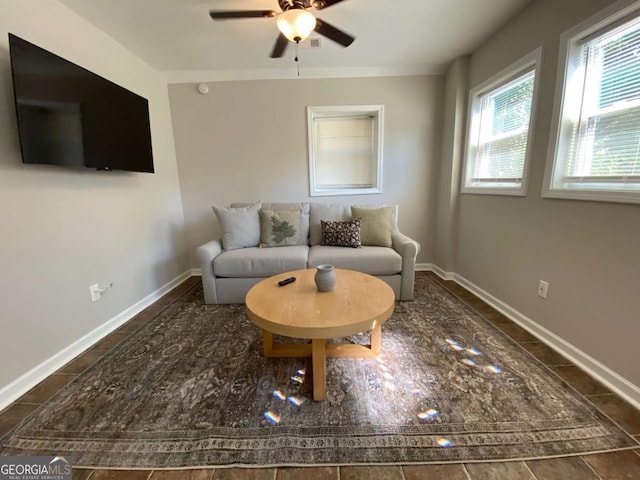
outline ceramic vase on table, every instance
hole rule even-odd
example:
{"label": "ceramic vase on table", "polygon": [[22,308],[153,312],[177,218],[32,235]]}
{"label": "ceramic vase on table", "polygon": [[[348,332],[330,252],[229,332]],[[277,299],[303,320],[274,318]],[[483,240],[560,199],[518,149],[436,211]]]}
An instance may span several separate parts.
{"label": "ceramic vase on table", "polygon": [[314,279],[318,291],[325,292],[329,292],[333,290],[335,286],[336,280],[336,274],[333,266],[328,264],[317,265],[317,268]]}

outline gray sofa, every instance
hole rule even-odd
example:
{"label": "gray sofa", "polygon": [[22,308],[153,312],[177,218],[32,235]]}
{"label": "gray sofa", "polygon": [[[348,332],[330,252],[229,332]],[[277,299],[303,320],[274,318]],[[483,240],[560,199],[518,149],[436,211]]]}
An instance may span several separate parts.
{"label": "gray sofa", "polygon": [[[397,225],[397,207],[394,208],[391,230],[392,247],[374,246],[363,246],[358,248],[327,246],[321,245],[322,235],[320,220],[344,221],[351,219],[351,205],[302,202],[298,203],[262,203],[262,208],[272,210],[301,210],[301,238],[305,239],[300,245],[282,246],[268,248],[252,247],[224,250],[221,239],[212,240],[196,249],[201,269],[205,303],[211,304],[243,303],[248,290],[258,282],[273,275],[293,270],[314,268],[321,264],[331,264],[338,268],[354,270],[377,276],[393,288],[397,300],[409,300],[413,299],[415,264],[420,244],[399,232]],[[231,207],[242,207],[248,204],[232,204]],[[376,207],[370,204],[363,207]]]}

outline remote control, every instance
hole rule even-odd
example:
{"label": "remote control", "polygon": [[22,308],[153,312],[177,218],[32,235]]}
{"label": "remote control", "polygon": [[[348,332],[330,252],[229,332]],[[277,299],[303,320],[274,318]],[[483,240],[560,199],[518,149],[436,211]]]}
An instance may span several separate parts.
{"label": "remote control", "polygon": [[294,277],[290,277],[278,282],[278,286],[282,286],[295,282],[296,278]]}

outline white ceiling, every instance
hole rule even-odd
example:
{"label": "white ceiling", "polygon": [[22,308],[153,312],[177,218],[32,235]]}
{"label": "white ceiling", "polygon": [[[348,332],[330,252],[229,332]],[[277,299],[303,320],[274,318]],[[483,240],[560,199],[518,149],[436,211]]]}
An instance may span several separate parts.
{"label": "white ceiling", "polygon": [[[280,11],[276,0],[59,0],[158,70],[166,72],[170,81],[202,81],[220,79],[261,78],[286,78],[294,75],[293,47],[288,48],[284,58],[273,59],[269,56],[278,33],[275,17],[214,22],[208,15],[210,9],[254,10],[271,9]],[[355,42],[346,49],[323,37],[321,49],[301,49],[299,55],[302,76],[342,76],[439,73],[456,57],[470,52],[531,0],[346,0],[322,11],[311,10],[316,16],[356,37]]]}

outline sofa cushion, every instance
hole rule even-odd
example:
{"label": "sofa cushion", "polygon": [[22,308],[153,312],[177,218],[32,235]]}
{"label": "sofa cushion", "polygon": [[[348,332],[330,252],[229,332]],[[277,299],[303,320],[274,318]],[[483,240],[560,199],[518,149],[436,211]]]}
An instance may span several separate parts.
{"label": "sofa cushion", "polygon": [[227,208],[212,206],[213,209],[223,230],[222,245],[225,250],[240,249],[246,247],[253,247],[258,245],[260,241],[260,221],[258,213],[261,206],[259,202],[243,207],[234,208],[234,207]]}
{"label": "sofa cushion", "polygon": [[391,233],[392,225],[392,207],[367,208],[352,206],[351,210],[353,218],[361,218],[361,245],[392,247]]}
{"label": "sofa cushion", "polygon": [[284,246],[276,248],[262,248],[256,247],[225,251],[216,257],[213,262],[213,268],[215,276],[228,277],[266,277],[287,271],[307,268],[308,246]]}
{"label": "sofa cushion", "polygon": [[388,275],[400,273],[402,269],[402,258],[394,249],[386,247],[366,246],[357,249],[346,247],[334,247],[317,245],[310,247],[307,268],[315,268],[321,264],[330,264],[337,268],[354,270],[373,275]]}
{"label": "sofa cushion", "polygon": [[[300,233],[300,245],[309,245],[309,228],[310,204],[307,202],[283,202],[279,203],[262,203],[262,209],[278,211],[281,210],[301,210]],[[245,206],[250,205],[247,203],[232,203],[231,207]]]}
{"label": "sofa cushion", "polygon": [[259,212],[260,217],[261,239],[260,247],[269,247],[292,246],[300,244],[300,234],[301,210],[269,210],[262,208]]}
{"label": "sofa cushion", "polygon": [[346,221],[342,222],[338,221],[327,221],[321,220],[322,240],[322,246],[340,246],[345,247],[358,248],[361,246],[360,235],[361,222],[359,218],[354,220]]}
{"label": "sofa cushion", "polygon": [[352,219],[351,214],[351,209],[350,205],[311,203],[310,206],[310,233],[309,244],[312,246],[321,244],[322,239],[321,220],[330,221],[347,221]]}

